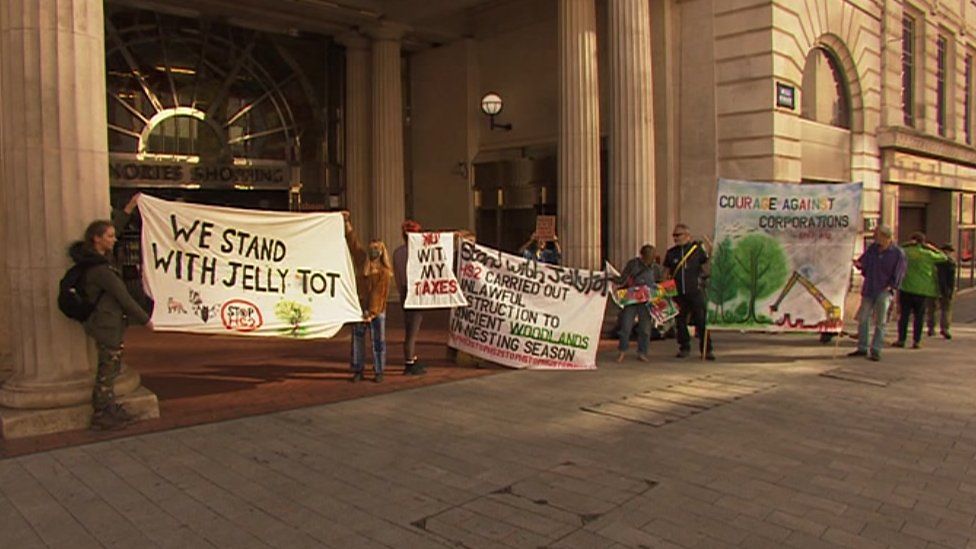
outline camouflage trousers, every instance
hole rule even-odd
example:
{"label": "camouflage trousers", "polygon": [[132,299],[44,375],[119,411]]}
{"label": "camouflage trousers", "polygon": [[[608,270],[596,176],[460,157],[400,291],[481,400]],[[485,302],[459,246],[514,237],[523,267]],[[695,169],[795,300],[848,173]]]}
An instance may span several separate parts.
{"label": "camouflage trousers", "polygon": [[121,370],[122,347],[118,348],[97,344],[98,360],[96,376],[92,396],[92,404],[95,411],[105,410],[115,403],[114,384]]}

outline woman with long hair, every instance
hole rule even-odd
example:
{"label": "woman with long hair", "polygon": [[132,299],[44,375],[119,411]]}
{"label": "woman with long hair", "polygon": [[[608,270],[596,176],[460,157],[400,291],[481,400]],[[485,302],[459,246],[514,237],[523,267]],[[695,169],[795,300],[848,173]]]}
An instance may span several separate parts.
{"label": "woman with long hair", "polygon": [[115,429],[123,427],[134,418],[115,401],[114,384],[121,370],[124,333],[128,322],[151,326],[151,321],[148,315],[129,293],[118,270],[113,263],[112,254],[116,239],[116,229],[109,220],[97,220],[88,225],[83,240],[74,242],[68,249],[69,256],[76,264],[84,266],[83,285],[84,294],[94,303],[94,311],[83,324],[86,334],[95,341],[97,349],[97,369],[92,396],[93,414],[90,425],[93,430]]}
{"label": "woman with long hair", "polygon": [[353,325],[351,367],[353,371],[352,382],[362,381],[365,359],[365,335],[368,327],[371,333],[374,364],[374,382],[382,382],[386,356],[385,333],[385,315],[390,282],[393,277],[392,261],[385,245],[381,240],[374,239],[369,243],[368,248],[364,249],[356,236],[348,216],[348,212],[344,212],[347,243],[356,269],[357,287],[361,306],[363,310],[363,321]]}

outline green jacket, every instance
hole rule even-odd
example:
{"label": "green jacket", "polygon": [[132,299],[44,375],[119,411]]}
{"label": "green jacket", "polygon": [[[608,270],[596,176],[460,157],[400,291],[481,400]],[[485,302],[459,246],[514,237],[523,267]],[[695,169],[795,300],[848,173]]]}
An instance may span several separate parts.
{"label": "green jacket", "polygon": [[903,281],[900,290],[904,292],[927,297],[936,297],[940,296],[938,282],[936,275],[936,263],[948,260],[945,254],[922,245],[913,243],[903,246],[907,261],[907,270]]}
{"label": "green jacket", "polygon": [[128,322],[144,325],[149,322],[149,317],[139,304],[129,294],[120,274],[106,257],[98,254],[80,241],[73,244],[69,249],[69,255],[76,264],[87,265],[84,280],[84,290],[89,299],[97,301],[94,312],[83,324],[86,333],[98,343],[111,348],[119,348],[122,344],[124,332]]}

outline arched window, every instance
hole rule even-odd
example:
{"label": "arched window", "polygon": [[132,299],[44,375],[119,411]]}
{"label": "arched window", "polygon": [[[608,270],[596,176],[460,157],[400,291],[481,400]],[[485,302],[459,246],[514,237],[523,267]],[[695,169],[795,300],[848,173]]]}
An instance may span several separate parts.
{"label": "arched window", "polygon": [[803,73],[802,90],[801,116],[807,119],[847,129],[851,127],[850,101],[847,81],[836,57],[832,52],[822,47],[814,47],[807,56]]}

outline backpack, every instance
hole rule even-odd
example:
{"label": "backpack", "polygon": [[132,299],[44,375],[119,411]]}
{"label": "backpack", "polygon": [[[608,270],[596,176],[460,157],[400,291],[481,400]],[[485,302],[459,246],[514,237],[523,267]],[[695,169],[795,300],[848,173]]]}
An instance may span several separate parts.
{"label": "backpack", "polygon": [[59,282],[58,307],[61,312],[70,319],[80,322],[84,322],[91,316],[102,296],[101,293],[93,302],[89,299],[84,290],[85,275],[90,265],[76,264],[67,270]]}

